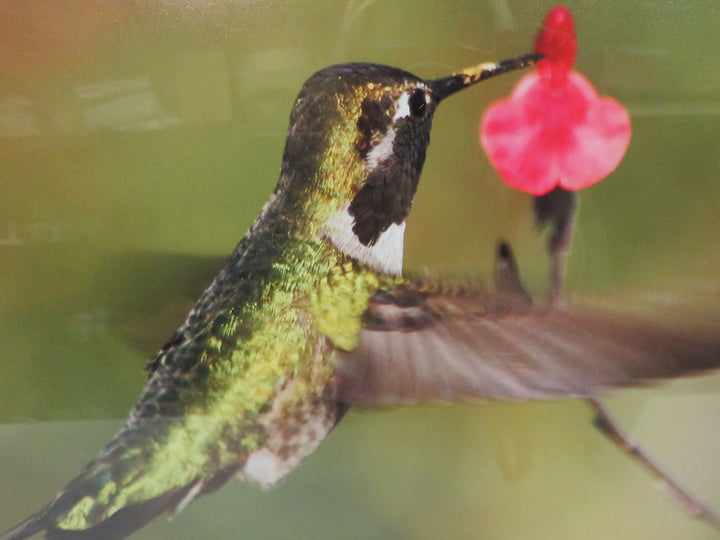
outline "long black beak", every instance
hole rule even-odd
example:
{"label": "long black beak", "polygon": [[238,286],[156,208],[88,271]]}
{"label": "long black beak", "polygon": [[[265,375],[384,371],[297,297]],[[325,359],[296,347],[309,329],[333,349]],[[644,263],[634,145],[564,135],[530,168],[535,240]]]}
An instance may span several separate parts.
{"label": "long black beak", "polygon": [[461,72],[444,78],[434,80],[429,82],[430,87],[436,100],[439,101],[463,89],[489,78],[497,75],[531,66],[541,59],[543,55],[533,53],[509,59],[496,63],[484,63],[463,69]]}

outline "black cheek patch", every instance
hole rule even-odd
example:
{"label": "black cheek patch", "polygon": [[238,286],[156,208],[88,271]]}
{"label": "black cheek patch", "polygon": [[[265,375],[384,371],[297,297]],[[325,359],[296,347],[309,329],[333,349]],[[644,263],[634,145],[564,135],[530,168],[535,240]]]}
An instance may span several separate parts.
{"label": "black cheek patch", "polygon": [[409,210],[413,195],[409,193],[408,185],[394,174],[392,168],[386,169],[379,167],[370,175],[361,189],[354,198],[349,207],[349,213],[354,219],[353,232],[362,244],[368,246],[374,245],[382,233],[394,223],[402,223]]}
{"label": "black cheek patch", "polygon": [[376,166],[348,207],[349,214],[354,218],[353,232],[362,244],[368,246],[374,245],[382,234],[394,223],[401,224],[409,213],[417,186],[420,172],[424,163],[426,146],[429,141],[429,129],[421,125],[419,130],[414,130],[407,124],[398,126],[391,156]]}
{"label": "black cheek patch", "polygon": [[361,105],[361,114],[357,121],[358,137],[356,143],[356,148],[361,158],[365,160],[372,148],[373,144],[373,139],[376,135],[381,137],[385,135],[392,120],[386,113],[389,106],[389,96],[383,96],[382,102],[369,98],[365,98]]}

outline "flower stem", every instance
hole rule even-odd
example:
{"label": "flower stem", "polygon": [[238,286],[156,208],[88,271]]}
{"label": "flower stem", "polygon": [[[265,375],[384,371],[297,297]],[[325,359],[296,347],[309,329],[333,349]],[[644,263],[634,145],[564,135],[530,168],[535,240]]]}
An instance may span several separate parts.
{"label": "flower stem", "polygon": [[539,226],[551,225],[552,229],[548,240],[547,247],[550,258],[550,289],[549,296],[551,304],[558,305],[564,303],[564,287],[565,265],[566,256],[571,242],[578,199],[576,193],[557,187],[543,196],[535,196],[533,209],[536,220]]}

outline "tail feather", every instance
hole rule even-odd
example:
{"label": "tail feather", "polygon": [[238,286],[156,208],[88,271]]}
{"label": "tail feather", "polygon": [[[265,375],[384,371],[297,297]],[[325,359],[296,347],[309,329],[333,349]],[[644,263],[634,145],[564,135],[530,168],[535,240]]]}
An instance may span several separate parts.
{"label": "tail feather", "polygon": [[137,421],[121,431],[92,462],[45,507],[22,523],[0,534],[0,540],[21,540],[45,531],[47,539],[88,540],[117,540],[125,538],[164,512],[179,512],[196,496],[213,491],[222,485],[237,472],[237,464],[220,468],[203,479],[208,474],[188,459],[165,463],[152,458],[151,441],[157,442],[164,439],[163,429],[153,429],[153,436],[140,437],[138,432],[152,424],[153,428],[168,427],[157,421]]}
{"label": "tail feather", "polygon": [[74,489],[85,480],[82,476],[70,483],[53,501],[40,511],[23,522],[1,533],[0,540],[22,540],[43,532],[48,540],[120,540],[126,538],[163,513],[178,514],[197,496],[209,493],[218,489],[237,473],[237,467],[230,467],[214,476],[209,482],[195,481],[187,485],[168,490],[160,495],[138,503],[126,505],[108,517],[104,517],[88,527],[74,529],[61,526],[62,521],[75,506],[81,502],[85,495],[81,490]]}
{"label": "tail feather", "polygon": [[123,508],[97,525],[87,529],[79,530],[71,530],[58,528],[55,509],[53,503],[24,522],[3,533],[0,537],[3,540],[19,540],[31,537],[46,530],[46,539],[51,540],[120,540],[128,536],[148,523],[160,514],[174,509],[186,496],[193,486],[188,486],[172,490],[150,500]]}
{"label": "tail feather", "polygon": [[42,520],[43,512],[41,511],[27,519],[27,520],[7,530],[0,533],[0,540],[20,540],[31,537],[38,533],[47,529],[47,527],[43,525]]}

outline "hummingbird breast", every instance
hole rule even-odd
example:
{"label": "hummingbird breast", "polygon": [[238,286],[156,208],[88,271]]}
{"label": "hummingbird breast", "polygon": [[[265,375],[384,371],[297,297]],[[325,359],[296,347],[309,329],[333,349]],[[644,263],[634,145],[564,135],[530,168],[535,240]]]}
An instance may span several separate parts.
{"label": "hummingbird breast", "polygon": [[238,477],[265,487],[270,487],[295,468],[303,458],[311,453],[335,425],[344,411],[334,400],[327,398],[334,393],[334,389],[326,385],[321,392],[311,396],[307,395],[304,381],[292,380],[278,394],[269,410],[258,419],[257,424],[262,427],[265,434],[264,444],[248,456],[244,466],[238,473]]}
{"label": "hummingbird breast", "polygon": [[[328,433],[344,413],[344,406],[336,401],[335,376],[339,351],[355,348],[368,301],[381,284],[376,274],[336,249],[328,240],[318,237],[311,241],[286,236],[279,245],[277,235],[260,228],[252,232],[253,242],[249,251],[241,246],[237,260],[232,259],[198,304],[199,314],[191,315],[183,331],[191,338],[167,351],[157,364],[146,393],[148,405],[143,414],[157,414],[162,395],[170,395],[181,405],[172,428],[178,435],[163,439],[178,442],[153,451],[163,455],[150,470],[161,469],[184,453],[183,461],[193,464],[189,477],[228,472],[267,487],[291,471]],[[274,246],[265,245],[269,234],[274,240]]]}

